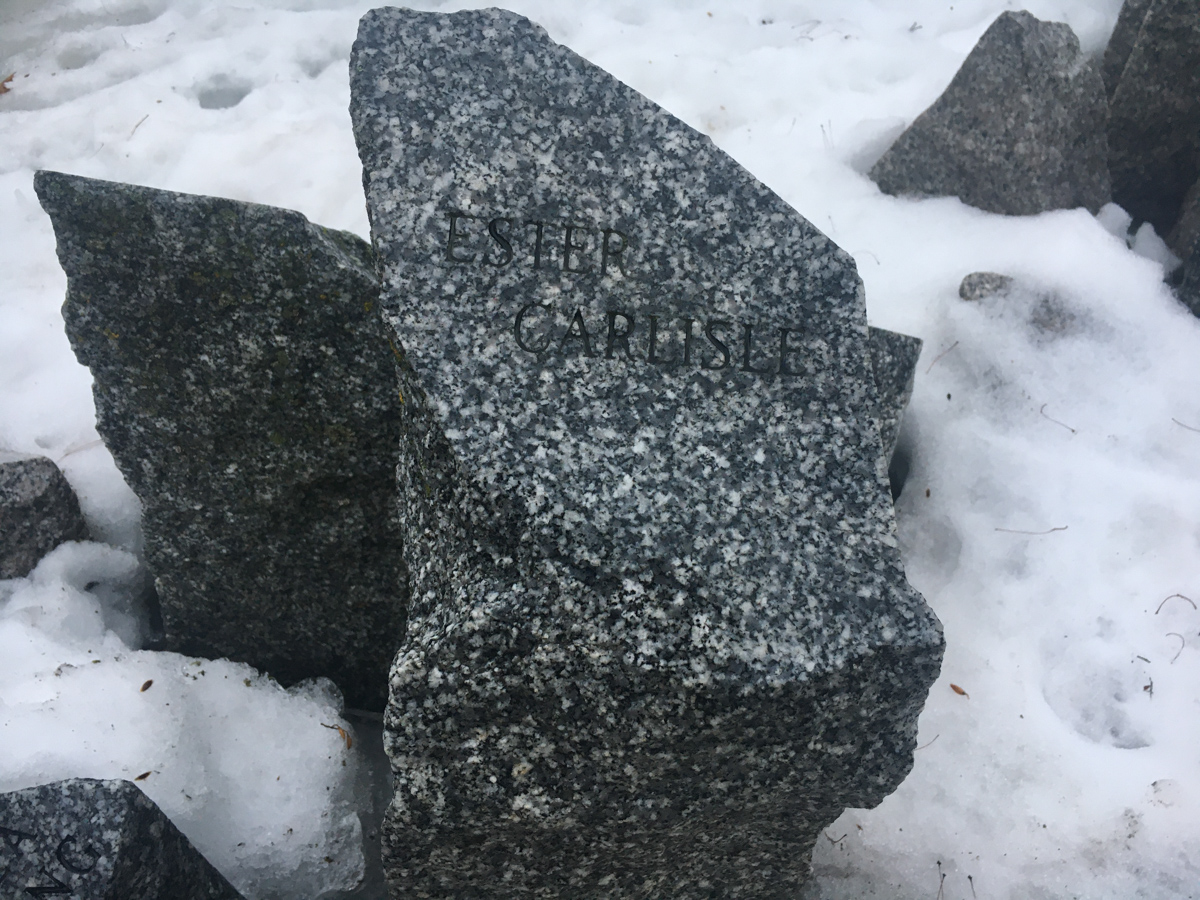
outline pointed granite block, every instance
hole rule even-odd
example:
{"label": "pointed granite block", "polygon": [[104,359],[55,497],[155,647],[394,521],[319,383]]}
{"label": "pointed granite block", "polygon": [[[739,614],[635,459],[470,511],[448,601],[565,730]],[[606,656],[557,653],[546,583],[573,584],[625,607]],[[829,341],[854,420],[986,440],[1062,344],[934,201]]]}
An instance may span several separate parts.
{"label": "pointed granite block", "polygon": [[1112,191],[1107,162],[1108,146],[1105,139],[1106,94],[1098,65],[1084,54],[1069,24],[1042,21],[1025,11],[1005,11],[990,25],[943,93],[907,129],[872,168],[869,175],[887,194],[928,196],[953,195],[976,208],[1007,215],[1032,215],[1051,209],[1085,207],[1094,213],[1110,199]]}
{"label": "pointed granite block", "polygon": [[805,881],[813,838],[846,806],[873,806],[897,786],[911,766],[917,717],[944,649],[939,623],[902,573],[881,453],[861,282],[850,257],[702,136],[515,14],[498,10],[437,14],[382,8],[364,16],[353,52],[351,110],[383,281],[381,298],[398,347],[404,426],[399,468],[401,512],[413,594],[408,638],[392,669],[385,735],[396,781],[383,839],[392,892],[404,897],[786,897]]}
{"label": "pointed granite block", "polygon": [[93,372],[98,431],[142,505],[147,564],[155,578],[169,650],[248,662],[287,683],[318,676],[332,677],[352,706],[383,709],[390,661],[404,634],[406,579],[395,519],[394,468],[399,432],[393,358],[377,308],[378,288],[370,246],[355,236],[314,225],[298,212],[220,198],[189,195],[40,171],[34,185],[55,229],[59,259],[69,279],[63,320],[77,358]]}

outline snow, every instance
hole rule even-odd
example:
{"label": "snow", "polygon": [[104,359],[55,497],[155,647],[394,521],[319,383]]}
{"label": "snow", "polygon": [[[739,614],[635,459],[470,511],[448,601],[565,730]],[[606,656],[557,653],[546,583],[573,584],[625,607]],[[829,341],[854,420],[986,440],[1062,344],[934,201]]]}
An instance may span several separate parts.
{"label": "snow", "polygon": [[[1200,890],[1200,610],[1200,390],[1200,322],[1174,300],[1161,277],[1176,262],[1153,232],[1129,233],[1130,220],[1117,206],[1013,218],[979,212],[952,198],[917,200],[884,197],[863,174],[892,139],[939,94],[992,18],[1013,4],[997,0],[749,0],[721,3],[521,0],[511,7],[698,128],[857,258],[873,322],[926,340],[902,440],[913,466],[896,511],[906,570],[946,625],[947,660],[922,716],[914,772],[878,809],[848,811],[817,842],[811,898],[1185,898]],[[287,692],[244,665],[139,650],[139,619],[128,607],[137,577],[138,507],[95,434],[89,374],[73,360],[58,313],[65,288],[50,226],[32,194],[32,172],[41,168],[297,208],[315,222],[368,235],[359,168],[349,125],[346,65],[363,3],[334,0],[8,0],[0,9],[0,76],[17,73],[0,115],[0,449],[49,455],[63,466],[101,543],[67,545],[49,555],[29,578],[0,584],[0,791],[67,776],[148,777],[138,783],[249,897],[310,896],[353,884],[362,866],[363,746],[346,747],[336,697],[318,683]],[[1103,50],[1119,0],[1029,0],[1034,15],[1070,23],[1087,51]],[[956,289],[971,271],[998,271],[1018,278],[1008,295],[967,304]]]}

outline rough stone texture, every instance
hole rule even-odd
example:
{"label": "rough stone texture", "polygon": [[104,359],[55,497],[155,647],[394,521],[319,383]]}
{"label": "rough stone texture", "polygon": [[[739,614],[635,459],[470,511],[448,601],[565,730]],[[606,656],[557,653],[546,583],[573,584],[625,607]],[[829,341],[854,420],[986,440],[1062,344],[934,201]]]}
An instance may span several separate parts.
{"label": "rough stone texture", "polygon": [[1190,260],[1196,244],[1200,239],[1200,179],[1191,188],[1185,196],[1179,218],[1167,239],[1168,246],[1186,263]]}
{"label": "rough stone texture", "polygon": [[78,501],[69,483],[52,460],[43,457],[0,462],[0,579],[25,577],[46,553],[65,541],[88,539],[88,530],[81,513]]}
{"label": "rough stone texture", "polygon": [[959,288],[959,295],[962,300],[970,302],[978,301],[993,295],[1008,292],[1012,287],[1015,281],[1012,277],[997,273],[989,272],[974,272],[964,277]]}
{"label": "rough stone texture", "polygon": [[1200,6],[1193,0],[1152,0],[1112,97],[1108,127],[1109,163],[1113,186],[1113,199],[1138,221],[1150,221],[1161,236],[1169,234],[1179,217],[1186,193],[1200,177]]}
{"label": "rough stone texture", "polygon": [[400,426],[392,356],[377,309],[378,289],[370,247],[353,235],[319,228],[294,211],[41,172],[34,184],[56,230],[59,258],[70,280],[63,315],[75,354],[93,373],[98,430],[144,508],[146,559],[156,581],[168,647],[191,654],[247,661],[285,682],[323,675],[337,681],[350,705],[381,709],[386,698],[386,671],[404,633],[405,577],[395,518],[395,462]]}
{"label": "rough stone texture", "polygon": [[870,176],[886,194],[955,195],[970,205],[992,212],[1011,215],[1031,215],[1051,209],[1085,207],[1094,213],[1111,198],[1105,137],[1106,97],[1097,64],[1081,53],[1077,38],[1067,24],[1042,22],[1024,11],[1004,13],[989,27],[944,92],[894,143],[870,171]]}
{"label": "rough stone texture", "polygon": [[1154,0],[1125,0],[1119,12],[1118,19],[1103,56],[1102,75],[1107,95],[1111,99],[1139,36],[1144,19]]}
{"label": "rough stone texture", "polygon": [[153,803],[132,782],[73,779],[0,795],[0,898],[19,898],[66,895],[75,900],[239,900],[241,896]]}
{"label": "rough stone texture", "polygon": [[1181,281],[1177,292],[1180,299],[1195,315],[1200,316],[1200,235],[1193,242],[1183,266]]}
{"label": "rough stone texture", "polygon": [[895,449],[904,412],[908,405],[913,390],[916,368],[923,344],[921,339],[870,326],[868,336],[868,345],[876,390],[877,416],[883,451],[882,457],[885,466]]}
{"label": "rough stone texture", "polygon": [[901,572],[888,487],[876,464],[882,453],[861,283],[850,257],[699,134],[514,14],[496,9],[441,15],[381,8],[364,16],[351,58],[351,110],[383,281],[382,302],[400,348],[405,433],[398,470],[413,600],[407,641],[393,666],[385,735],[396,784],[384,831],[384,861],[395,896],[462,898],[611,898],[790,897],[807,877],[812,841],[845,806],[873,806],[896,787],[911,766],[917,713],[939,668],[943,645],[939,623]]}

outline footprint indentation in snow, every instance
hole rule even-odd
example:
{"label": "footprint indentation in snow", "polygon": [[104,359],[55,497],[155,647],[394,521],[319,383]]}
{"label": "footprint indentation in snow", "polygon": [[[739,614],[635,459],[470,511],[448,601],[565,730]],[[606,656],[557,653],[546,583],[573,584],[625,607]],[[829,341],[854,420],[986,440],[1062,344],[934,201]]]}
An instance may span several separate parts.
{"label": "footprint indentation in snow", "polygon": [[1123,749],[1136,749],[1150,746],[1152,742],[1134,722],[1135,714],[1133,701],[1142,695],[1136,672],[1123,670],[1107,656],[1106,648],[1090,640],[1080,649],[1068,650],[1053,662],[1043,684],[1043,695],[1055,714],[1081,736],[1096,743]]}
{"label": "footprint indentation in snow", "polygon": [[60,68],[64,70],[71,70],[80,69],[93,62],[102,54],[103,48],[97,46],[85,44],[73,44],[63,49],[58,55],[57,61]]}
{"label": "footprint indentation in snow", "polygon": [[201,108],[206,109],[221,109],[235,107],[252,91],[252,85],[244,81],[233,79],[226,75],[220,73],[195,86],[196,98]]}

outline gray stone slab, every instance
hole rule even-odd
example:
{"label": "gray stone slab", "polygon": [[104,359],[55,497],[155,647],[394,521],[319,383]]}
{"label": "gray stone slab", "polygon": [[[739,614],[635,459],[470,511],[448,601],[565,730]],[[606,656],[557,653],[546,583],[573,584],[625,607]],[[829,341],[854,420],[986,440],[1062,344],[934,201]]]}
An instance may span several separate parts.
{"label": "gray stone slab", "polygon": [[913,122],[870,171],[870,176],[886,194],[927,196],[952,195],[979,209],[1010,215],[1030,215],[1053,209],[1085,207],[1094,213],[1111,198],[1105,139],[1106,96],[1097,64],[1081,53],[1077,37],[1067,24],[1044,22],[1023,11],[1002,13],[986,31],[941,96]]}
{"label": "gray stone slab", "polygon": [[132,782],[115,780],[72,779],[0,795],[0,897],[13,900],[18,898],[62,896],[77,900],[240,900],[242,896],[195,848],[171,822]]}
{"label": "gray stone slab", "polygon": [[1192,0],[1152,0],[1112,97],[1108,123],[1109,167],[1112,175],[1113,197],[1137,222],[1150,221],[1160,235],[1168,235],[1179,218],[1186,194],[1200,176],[1200,7]]}
{"label": "gray stone slab", "polygon": [[939,623],[902,574],[887,483],[876,465],[882,452],[861,282],[850,257],[702,136],[516,15],[499,9],[441,14],[382,8],[364,16],[351,58],[351,110],[383,280],[382,301],[398,347],[405,430],[398,473],[413,598],[408,638],[393,667],[385,736],[396,786],[384,831],[384,860],[394,895],[420,897],[787,897],[806,880],[814,836],[846,806],[874,806],[901,781],[911,764],[917,714],[938,671],[943,647]]}
{"label": "gray stone slab", "polygon": [[868,346],[876,390],[877,416],[883,450],[882,457],[885,464],[891,457],[896,447],[903,415],[911,398],[917,366],[923,344],[921,339],[871,326],[868,333]]}
{"label": "gray stone slab", "polygon": [[1137,40],[1145,17],[1154,0],[1125,0],[1121,7],[1114,30],[1105,49],[1102,64],[1102,75],[1108,97],[1112,97]]}
{"label": "gray stone slab", "polygon": [[64,476],[52,460],[43,456],[0,462],[0,579],[24,577],[34,568],[41,557],[63,542],[88,539],[88,530],[81,513],[77,497]]}
{"label": "gray stone slab", "polygon": [[294,211],[42,172],[34,185],[55,226],[60,260],[69,278],[64,320],[76,356],[93,371],[98,430],[143,506],[146,560],[155,577],[168,648],[195,655],[243,660],[286,682],[322,675],[334,679],[352,707],[383,708],[387,668],[404,632],[406,579],[395,518],[395,459],[400,430],[393,358],[377,309],[378,290],[371,248],[353,235],[319,228]]}

